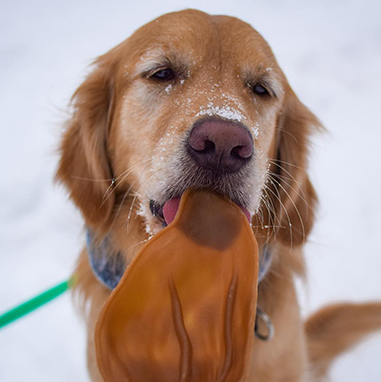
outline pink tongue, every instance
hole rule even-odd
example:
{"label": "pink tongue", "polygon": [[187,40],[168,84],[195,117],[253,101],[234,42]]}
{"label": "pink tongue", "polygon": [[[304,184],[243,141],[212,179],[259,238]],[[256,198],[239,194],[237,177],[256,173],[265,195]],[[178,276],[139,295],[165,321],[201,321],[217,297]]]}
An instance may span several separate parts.
{"label": "pink tongue", "polygon": [[168,225],[171,224],[174,219],[180,204],[180,197],[178,197],[172,199],[165,203],[163,210],[164,219]]}
{"label": "pink tongue", "polygon": [[[178,197],[172,199],[165,203],[165,204],[163,208],[163,213],[165,221],[166,221],[167,225],[171,224],[175,217],[179,207],[180,201],[180,197]],[[251,221],[251,217],[249,212],[248,211],[248,210],[241,206],[239,206],[246,216],[249,222]]]}

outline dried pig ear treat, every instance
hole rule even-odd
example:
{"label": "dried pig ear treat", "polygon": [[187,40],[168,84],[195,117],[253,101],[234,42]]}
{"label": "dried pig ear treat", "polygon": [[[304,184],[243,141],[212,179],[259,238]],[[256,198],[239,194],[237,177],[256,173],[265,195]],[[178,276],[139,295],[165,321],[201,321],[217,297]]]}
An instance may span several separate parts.
{"label": "dried pig ear treat", "polygon": [[96,349],[99,368],[106,382],[132,381],[183,382],[241,381],[246,377],[252,344],[255,319],[257,292],[258,252],[257,244],[245,214],[237,205],[218,195],[205,190],[199,191],[187,190],[182,197],[174,221],[166,228],[153,237],[143,248],[128,267],[119,284],[105,304],[96,328]]}

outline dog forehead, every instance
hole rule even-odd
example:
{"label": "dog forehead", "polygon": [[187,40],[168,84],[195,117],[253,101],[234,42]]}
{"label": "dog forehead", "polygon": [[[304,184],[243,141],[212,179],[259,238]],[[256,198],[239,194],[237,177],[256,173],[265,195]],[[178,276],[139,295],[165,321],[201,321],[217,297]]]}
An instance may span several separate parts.
{"label": "dog forehead", "polygon": [[265,40],[253,27],[239,19],[228,16],[213,16],[200,11],[192,10],[183,11],[166,14],[154,20],[137,30],[129,39],[130,48],[141,57],[147,56],[152,51],[160,51],[164,54],[175,54],[198,61],[202,60],[211,61],[220,60],[241,63],[256,60],[262,62],[275,61],[271,50]]}

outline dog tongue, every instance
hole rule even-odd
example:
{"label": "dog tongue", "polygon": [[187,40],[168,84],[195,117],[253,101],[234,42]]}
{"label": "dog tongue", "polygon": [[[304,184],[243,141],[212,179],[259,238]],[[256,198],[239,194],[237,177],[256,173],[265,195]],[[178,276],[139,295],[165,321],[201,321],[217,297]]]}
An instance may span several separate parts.
{"label": "dog tongue", "polygon": [[177,212],[179,207],[180,202],[180,198],[178,197],[179,198],[174,198],[169,200],[169,201],[164,204],[163,211],[164,218],[167,224],[168,225],[172,223],[175,218]]}
{"label": "dog tongue", "polygon": [[105,382],[128,381],[186,382],[241,381],[246,377],[254,333],[257,291],[258,255],[257,244],[246,217],[237,205],[209,191],[193,191],[187,190],[180,200],[171,200],[165,209],[166,219],[172,223],[156,235],[144,246],[128,267],[119,284],[104,305],[96,327],[95,340],[98,365]]}
{"label": "dog tongue", "polygon": [[[173,220],[174,220],[180,204],[180,198],[179,197],[171,199],[164,204],[163,211],[164,218],[167,224],[167,225],[171,224]],[[251,216],[248,210],[246,209],[242,206],[238,205],[244,213],[250,223],[251,220]]]}

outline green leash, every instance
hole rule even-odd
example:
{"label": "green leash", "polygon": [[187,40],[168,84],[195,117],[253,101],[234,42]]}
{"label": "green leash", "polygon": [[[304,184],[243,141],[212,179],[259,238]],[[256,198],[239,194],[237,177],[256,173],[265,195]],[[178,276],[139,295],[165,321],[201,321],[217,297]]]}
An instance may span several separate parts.
{"label": "green leash", "polygon": [[47,303],[56,298],[68,290],[73,286],[74,282],[74,276],[68,280],[61,283],[49,289],[29,300],[0,315],[0,329],[37,309]]}

